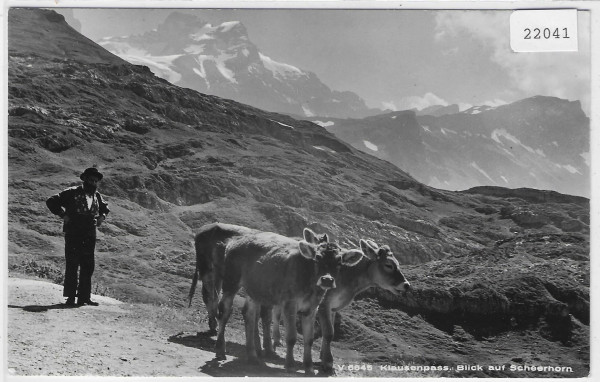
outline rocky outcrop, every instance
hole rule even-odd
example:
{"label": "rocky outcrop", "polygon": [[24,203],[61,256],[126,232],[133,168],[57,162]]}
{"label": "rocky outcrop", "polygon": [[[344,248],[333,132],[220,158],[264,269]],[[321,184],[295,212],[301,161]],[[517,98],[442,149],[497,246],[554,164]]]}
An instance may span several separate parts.
{"label": "rocky outcrop", "polygon": [[[451,332],[454,325],[459,325],[477,336],[511,330],[517,327],[535,327],[542,320],[551,330],[556,339],[566,340],[570,336],[571,316],[586,325],[589,321],[589,286],[587,272],[589,265],[589,254],[586,246],[572,245],[576,242],[581,244],[585,242],[584,237],[568,234],[550,234],[521,235],[497,242],[494,247],[473,251],[466,255],[457,255],[423,265],[408,267],[404,272],[414,288],[405,294],[396,296],[386,291],[372,290],[366,294],[375,295],[384,306],[399,308],[414,315],[418,314],[441,329]],[[569,265],[578,271],[572,272],[560,267],[561,262]],[[536,269],[532,274],[527,269]]]}

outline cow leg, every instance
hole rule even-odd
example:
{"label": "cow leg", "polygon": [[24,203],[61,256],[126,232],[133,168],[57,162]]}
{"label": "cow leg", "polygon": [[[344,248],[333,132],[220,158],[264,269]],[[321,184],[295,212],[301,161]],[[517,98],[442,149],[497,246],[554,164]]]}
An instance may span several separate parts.
{"label": "cow leg", "polygon": [[[258,327],[258,322],[259,318],[258,313],[259,308],[257,308],[256,311],[255,323],[254,328],[254,341],[256,352],[258,357],[261,357],[262,353],[262,349],[260,341],[260,337]],[[247,322],[249,322],[247,317],[246,316],[248,309],[249,301],[247,298],[244,303],[244,305],[242,309],[242,317],[243,315],[245,326]]]}
{"label": "cow leg", "polygon": [[331,351],[331,343],[333,339],[334,331],[334,323],[333,318],[335,314],[328,305],[319,306],[318,313],[319,322],[322,333],[322,344],[320,354],[322,365],[322,370],[325,372],[331,372],[333,369],[333,357]]}
{"label": "cow leg", "polygon": [[234,291],[233,293],[229,292],[224,293],[219,302],[218,307],[218,314],[219,330],[215,347],[216,357],[218,359],[225,359],[226,357],[225,340],[224,335],[225,331],[225,327],[228,321],[232,311],[233,300],[236,292]]}
{"label": "cow leg", "polygon": [[273,307],[272,312],[273,334],[273,352],[279,346],[281,346],[280,319],[281,320],[282,307],[278,305],[278,306]]}
{"label": "cow leg", "polygon": [[314,324],[316,313],[316,309],[312,309],[311,311],[306,314],[302,314],[302,327],[304,346],[304,351],[303,364],[306,376],[314,375],[314,371],[311,351],[314,339]]}
{"label": "cow leg", "polygon": [[293,350],[295,344],[297,340],[296,319],[297,313],[297,304],[293,301],[289,301],[284,304],[283,310],[285,327],[286,327],[286,344],[287,346],[285,364],[285,369],[289,372],[295,371],[295,363],[294,359]]}
{"label": "cow leg", "polygon": [[216,317],[218,312],[218,297],[216,292],[211,282],[207,280],[203,280],[202,285],[202,297],[208,313],[208,319],[209,329],[211,334],[215,334],[217,327],[217,321]]}
{"label": "cow leg", "polygon": [[258,305],[257,306],[255,310],[254,327],[254,341],[256,352],[258,357],[262,357],[262,347],[260,338],[259,327],[260,314],[262,309],[262,306]]}
{"label": "cow leg", "polygon": [[257,349],[256,347],[257,341],[260,345],[260,339],[257,340],[258,333],[256,329],[258,328],[257,319],[260,305],[247,296],[245,304],[244,314],[246,341],[246,349],[248,362],[254,364],[259,362],[257,354]]}
{"label": "cow leg", "polygon": [[272,314],[273,306],[262,306],[260,312],[263,331],[263,341],[264,357],[273,357],[275,354],[272,341],[271,334],[272,318]]}

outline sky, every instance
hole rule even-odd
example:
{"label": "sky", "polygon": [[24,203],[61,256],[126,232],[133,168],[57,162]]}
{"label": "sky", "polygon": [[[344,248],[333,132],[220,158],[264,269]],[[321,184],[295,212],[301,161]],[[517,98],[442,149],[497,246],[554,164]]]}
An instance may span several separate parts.
{"label": "sky", "polygon": [[[437,105],[459,104],[461,109],[484,104],[495,106],[536,95],[554,96],[571,100],[580,100],[588,116],[590,105],[590,18],[588,12],[579,12],[579,51],[555,53],[513,53],[509,41],[509,11],[407,10],[223,9],[189,9],[180,11],[190,12],[213,24],[229,21],[241,21],[247,28],[249,37],[262,53],[274,59],[314,73],[330,88],[340,91],[350,90],[362,97],[369,106],[383,109],[400,110]],[[73,15],[81,24],[81,32],[96,42],[103,37],[139,34],[154,29],[173,9],[73,9]]]}

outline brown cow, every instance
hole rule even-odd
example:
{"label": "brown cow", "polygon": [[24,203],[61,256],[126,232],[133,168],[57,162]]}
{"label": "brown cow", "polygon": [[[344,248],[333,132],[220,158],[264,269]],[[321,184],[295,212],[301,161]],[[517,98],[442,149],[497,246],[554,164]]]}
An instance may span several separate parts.
{"label": "brown cow", "polygon": [[192,299],[195,292],[198,279],[202,279],[202,297],[208,313],[209,323],[209,328],[211,333],[216,333],[217,325],[216,315],[217,317],[218,297],[221,290],[225,248],[228,242],[234,237],[259,231],[245,227],[236,225],[219,223],[212,223],[201,227],[195,238],[196,262],[196,267],[189,294],[189,306],[191,306]]}
{"label": "brown cow", "polygon": [[[335,280],[342,265],[351,266],[358,264],[361,257],[354,252],[340,255],[340,247],[334,243],[323,243],[316,245],[288,238],[274,233],[262,232],[233,238],[226,247],[223,286],[223,294],[219,303],[219,332],[216,345],[217,358],[225,358],[225,327],[231,313],[233,298],[242,285],[247,295],[245,314],[246,340],[247,355],[250,362],[258,362],[256,324],[257,314],[261,305],[268,307],[282,304],[286,327],[295,328],[296,312],[303,312],[302,324],[304,341],[304,368],[307,374],[313,374],[311,350],[313,340],[314,322],[317,308],[326,291],[336,286]],[[292,370],[294,366],[293,349],[297,336],[295,330],[288,330],[286,335],[287,351],[285,365],[286,370]]]}
{"label": "brown cow", "polygon": [[[322,369],[327,372],[331,372],[333,365],[333,359],[330,346],[334,333],[334,319],[335,313],[350,304],[357,294],[372,286],[377,286],[397,294],[410,290],[410,285],[400,270],[399,263],[387,245],[379,247],[372,241],[359,240],[362,251],[365,255],[357,265],[352,267],[343,266],[337,278],[337,288],[328,290],[318,309],[318,316],[323,336],[320,356],[322,363]],[[279,329],[279,317],[280,311],[278,307],[274,309],[273,318],[274,322],[273,335],[275,346],[279,343],[280,334]],[[286,326],[286,333],[288,329],[294,327]]]}
{"label": "brown cow", "polygon": [[[216,333],[217,325],[217,319],[218,301],[221,290],[223,275],[223,265],[226,245],[232,238],[246,234],[260,232],[260,231],[237,225],[220,223],[212,223],[201,227],[195,237],[196,267],[188,298],[190,307],[195,292],[198,280],[202,280],[202,297],[208,313],[210,334]],[[314,244],[328,241],[328,234],[318,235],[306,228],[305,240]],[[263,326],[265,321],[270,319],[271,312],[266,307],[263,311]],[[268,329],[269,337],[264,339],[270,344],[264,348],[272,353],[270,337],[270,329]]]}

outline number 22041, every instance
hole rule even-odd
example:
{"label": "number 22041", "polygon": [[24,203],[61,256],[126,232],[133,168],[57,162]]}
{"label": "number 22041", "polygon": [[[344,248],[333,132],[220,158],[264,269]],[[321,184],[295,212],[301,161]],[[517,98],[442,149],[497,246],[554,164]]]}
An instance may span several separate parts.
{"label": "number 22041", "polygon": [[536,28],[533,29],[527,28],[524,29],[525,34],[524,39],[553,39],[551,38],[558,39],[562,38],[566,39],[570,38],[568,34],[568,28],[562,28],[562,30],[559,28],[552,29],[548,28],[542,28],[544,29]]}

